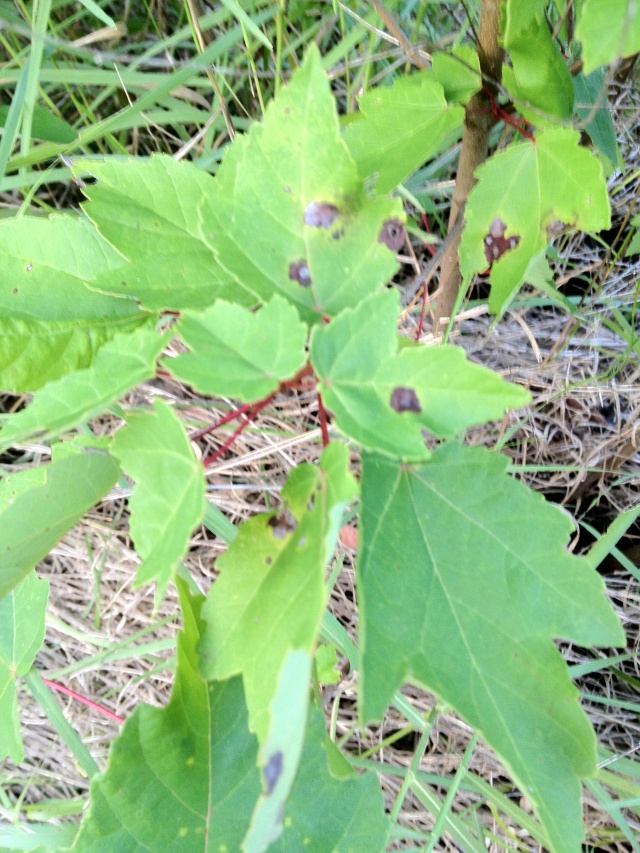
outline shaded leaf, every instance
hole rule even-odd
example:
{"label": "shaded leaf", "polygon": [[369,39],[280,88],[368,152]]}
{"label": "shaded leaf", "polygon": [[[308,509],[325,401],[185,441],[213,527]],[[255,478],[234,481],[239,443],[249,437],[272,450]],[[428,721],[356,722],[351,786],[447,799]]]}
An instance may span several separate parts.
{"label": "shaded leaf", "polygon": [[311,657],[306,651],[294,651],[287,655],[279,677],[278,688],[270,708],[269,734],[260,750],[259,761],[263,783],[263,791],[256,805],[249,830],[242,844],[243,853],[266,853],[271,843],[282,835],[285,807],[298,770],[305,734],[310,691]]}
{"label": "shaded leaf", "polygon": [[178,663],[174,687],[169,705],[162,709],[140,705],[126,722],[120,735],[112,744],[106,771],[91,781],[90,807],[83,821],[72,853],[113,853],[117,851],[154,851],[158,853],[203,853],[208,850],[238,851],[248,826],[252,810],[260,792],[260,775],[256,764],[258,743],[249,732],[241,679],[207,684],[199,674],[196,647],[203,628],[200,616],[202,597],[192,598],[179,582],[183,617],[183,630],[178,638]]}
{"label": "shaded leaf", "polygon": [[271,301],[254,313],[237,305],[219,301],[203,314],[184,312],[177,327],[178,335],[194,351],[165,361],[165,367],[180,380],[189,384],[201,394],[228,396],[248,402],[264,398],[277,389],[281,381],[292,378],[306,363],[305,346],[308,328],[300,321],[296,308],[280,296],[274,296]]}
{"label": "shaded leaf", "polygon": [[210,592],[203,611],[207,629],[200,648],[206,677],[225,678],[238,673],[243,674],[252,730],[256,731],[260,741],[264,742],[268,729],[268,708],[276,692],[279,673],[289,651],[299,649],[311,652],[325,605],[324,569],[335,548],[343,507],[355,497],[356,485],[348,470],[348,451],[344,445],[332,443],[324,450],[318,467],[303,463],[293,470],[282,492],[284,505],[279,511],[257,515],[241,526],[237,538],[216,564],[220,574]]}
{"label": "shaded leaf", "polygon": [[45,386],[27,407],[9,418],[0,431],[0,448],[25,441],[29,436],[37,436],[40,441],[47,441],[89,419],[96,416],[119,399],[126,391],[155,375],[155,360],[166,344],[169,336],[161,336],[150,330],[139,330],[126,335],[118,335],[100,349],[92,366],[83,370],[69,373],[62,378]]}
{"label": "shaded leaf", "polygon": [[35,572],[30,572],[0,603],[0,718],[2,722],[0,729],[0,761],[9,755],[15,764],[20,764],[25,759],[20,731],[15,681],[17,677],[25,674],[31,667],[44,638],[46,610],[49,586],[48,581],[38,579]]}
{"label": "shaded leaf", "polygon": [[605,4],[599,0],[585,0],[576,29],[576,37],[582,44],[583,73],[588,74],[600,66],[609,64],[619,57],[626,57],[640,51],[640,13],[634,0],[609,0]]}
{"label": "shaded leaf", "polygon": [[582,645],[623,645],[625,636],[604,594],[603,582],[584,558],[574,557],[565,547],[573,526],[569,517],[505,474],[507,459],[482,449],[447,444],[435,450],[429,464],[414,467],[367,453],[363,461],[361,545],[358,580],[362,620],[362,651],[361,714],[365,720],[381,717],[394,691],[409,673],[455,709],[487,740],[512,772],[544,824],[556,853],[575,853],[582,837],[581,779],[596,772],[596,740],[553,638],[570,639]]}
{"label": "shaded leaf", "polygon": [[[403,220],[402,205],[398,200],[367,199],[359,172],[340,135],[336,109],[317,49],[313,46],[302,66],[266,109],[265,118],[229,149],[216,178],[214,191],[205,197],[201,208],[202,232],[222,265],[254,302],[266,302],[276,292],[297,306],[304,321],[317,322],[324,315],[331,316],[385,284],[397,269],[395,253],[377,239],[386,220]],[[307,271],[302,279],[292,273],[292,265],[302,265]]]}
{"label": "shaded leaf", "polygon": [[510,34],[503,42],[508,51],[512,66],[503,65],[503,81],[521,113],[536,127],[541,127],[551,120],[555,122],[571,118],[574,99],[574,88],[571,74],[550,32],[542,10],[537,16],[528,16],[527,23],[509,30]]}
{"label": "shaded leaf", "polygon": [[324,403],[333,411],[338,427],[366,448],[378,450],[396,457],[425,459],[429,456],[422,432],[424,428],[439,436],[452,436],[472,425],[482,423],[503,416],[507,407],[515,408],[526,404],[529,398],[526,392],[501,380],[495,373],[466,361],[464,350],[453,346],[406,347],[399,350],[396,330],[399,311],[397,290],[388,290],[364,300],[356,309],[345,311],[329,325],[313,329],[310,347],[310,358],[317,375]]}
{"label": "shaded leaf", "polygon": [[[269,847],[269,853],[299,853],[304,850],[313,853],[349,853],[353,851],[371,853],[383,853],[387,848],[389,821],[384,812],[384,803],[377,776],[372,773],[356,776],[334,744],[326,735],[324,716],[319,709],[311,707],[303,751],[297,776],[285,810],[283,835]],[[330,768],[340,764],[342,772],[340,780],[326,768],[328,763]]]}
{"label": "shaded leaf", "polygon": [[493,263],[490,279],[491,287],[489,306],[494,313],[502,310],[523,281],[529,262],[550,243],[549,229],[559,222],[568,228],[595,231],[609,227],[610,221],[609,201],[600,163],[586,150],[579,147],[577,132],[557,128],[540,133],[534,144],[528,141],[517,143],[495,155],[477,170],[478,183],[471,193],[465,209],[466,226],[462,235],[460,249],[460,264],[465,284],[469,284],[474,274],[487,268],[487,243],[497,222],[501,224],[503,234],[517,243]]}
{"label": "shaded leaf", "polygon": [[619,163],[620,157],[615,130],[609,106],[605,73],[603,69],[599,69],[586,76],[581,71],[573,79],[575,91],[575,113],[582,121],[586,122],[585,129],[594,145],[611,161],[612,167]]}
{"label": "shaded leaf", "polygon": [[435,52],[432,58],[432,67],[434,76],[443,88],[445,97],[448,102],[453,102],[465,105],[470,99],[482,86],[479,59],[476,50],[467,46],[458,46],[449,53]]}
{"label": "shaded leaf", "polygon": [[124,470],[136,483],[129,501],[131,533],[137,552],[143,559],[136,576],[136,587],[156,580],[158,598],[162,597],[179,561],[185,555],[191,533],[204,514],[204,494],[205,484],[203,466],[196,460],[190,443],[179,420],[166,403],[156,397],[153,413],[132,414],[127,417],[127,426],[117,432],[113,440],[113,453],[120,461]]}
{"label": "shaded leaf", "polygon": [[98,179],[97,183],[87,186],[85,192],[90,199],[82,206],[99,230],[124,256],[118,269],[108,271],[93,282],[93,287],[102,292],[135,297],[146,308],[176,310],[205,307],[226,294],[241,302],[242,293],[231,287],[228,278],[220,268],[210,247],[203,241],[200,231],[198,210],[204,197],[213,192],[214,178],[188,162],[178,162],[169,156],[157,155],[144,162],[138,160],[116,161],[77,160],[73,171],[78,175],[90,173]]}
{"label": "shaded leaf", "polygon": [[[391,86],[376,87],[359,98],[360,113],[345,129],[344,138],[362,176],[366,178],[377,176],[376,191],[380,194],[385,194],[396,188],[422,164],[436,154],[454,129],[462,128],[464,113],[461,107],[447,104],[442,86],[432,71],[421,71],[400,78]],[[460,76],[453,85],[465,89],[471,85],[469,71],[462,65],[456,63],[456,68],[461,68]]]}
{"label": "shaded leaf", "polygon": [[[60,539],[115,483],[120,472],[117,462],[105,452],[93,449],[88,449],[43,466],[43,480],[34,484],[30,471],[13,474],[3,480],[2,502],[0,508],[0,599],[12,590],[51,549]],[[6,489],[15,491],[15,498],[6,501]],[[25,475],[31,488],[23,489],[21,483]]]}

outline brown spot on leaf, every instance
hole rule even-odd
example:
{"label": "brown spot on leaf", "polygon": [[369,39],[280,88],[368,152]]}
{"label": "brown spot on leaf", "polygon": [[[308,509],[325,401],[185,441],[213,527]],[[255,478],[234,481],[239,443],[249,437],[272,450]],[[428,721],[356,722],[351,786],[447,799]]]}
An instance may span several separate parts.
{"label": "brown spot on leaf", "polygon": [[289,268],[289,280],[296,281],[302,286],[307,287],[312,284],[312,280],[309,268],[305,260],[301,258],[301,260],[290,263]]}
{"label": "brown spot on leaf", "polygon": [[278,539],[284,539],[287,535],[295,530],[297,526],[297,521],[287,506],[275,516],[271,517],[268,521],[268,525],[272,528],[274,537]]}
{"label": "brown spot on leaf", "polygon": [[547,234],[547,238],[550,243],[553,240],[561,234],[567,229],[571,228],[572,226],[564,223],[560,220],[552,220],[547,226],[546,230]]}
{"label": "brown spot on leaf", "polygon": [[282,751],[278,750],[271,755],[263,769],[263,775],[266,786],[266,792],[267,796],[271,795],[282,773],[283,767],[283,755]]}
{"label": "brown spot on leaf", "polygon": [[304,223],[309,226],[314,227],[320,227],[328,230],[332,225],[340,214],[339,209],[333,204],[326,202],[318,202],[312,201],[306,207],[304,213]]}
{"label": "brown spot on leaf", "polygon": [[388,247],[391,251],[397,252],[404,245],[406,233],[402,221],[395,219],[391,219],[384,223],[378,237],[378,242],[382,243]]}
{"label": "brown spot on leaf", "polygon": [[421,413],[422,410],[415,392],[412,388],[403,387],[398,387],[394,388],[389,402],[391,406],[396,412],[401,413],[409,411],[417,413]]}
{"label": "brown spot on leaf", "polygon": [[498,260],[508,251],[517,247],[520,241],[520,236],[516,235],[506,237],[507,224],[497,216],[491,224],[488,234],[484,239],[485,255],[487,263],[491,266],[494,262]]}

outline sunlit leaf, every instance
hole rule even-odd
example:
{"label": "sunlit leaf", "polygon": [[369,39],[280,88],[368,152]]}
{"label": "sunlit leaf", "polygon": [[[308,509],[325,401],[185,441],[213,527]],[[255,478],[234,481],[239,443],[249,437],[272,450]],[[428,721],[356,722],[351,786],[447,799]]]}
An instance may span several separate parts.
{"label": "sunlit leaf", "polygon": [[[154,156],[149,161],[77,160],[73,171],[79,176],[89,173],[97,178],[97,183],[88,185],[85,191],[90,200],[82,206],[100,231],[123,256],[118,270],[110,269],[93,281],[93,287],[102,292],[134,297],[146,308],[175,310],[206,307],[217,298],[230,294],[228,276],[221,270],[211,249],[205,244],[200,233],[198,210],[206,194],[213,191],[214,178],[188,162],[178,162],[169,156]],[[242,293],[234,296],[234,301],[241,301]]]}
{"label": "sunlit leaf", "polygon": [[576,38],[582,42],[583,71],[588,74],[601,65],[609,64],[619,57],[626,57],[640,51],[640,15],[635,0],[584,0],[576,31]]}
{"label": "sunlit leaf", "polygon": [[344,444],[332,443],[324,451],[318,466],[303,464],[294,469],[282,492],[283,506],[280,511],[257,515],[240,527],[238,537],[215,565],[220,573],[210,592],[203,611],[208,626],[201,647],[204,671],[208,677],[225,678],[238,673],[243,674],[251,725],[262,743],[267,735],[269,718],[268,710],[276,690],[279,673],[289,651],[299,649],[311,652],[325,604],[324,570],[335,546],[344,508],[356,495],[356,484],[348,471],[348,453]]}
{"label": "sunlit leaf", "polygon": [[50,218],[26,217],[5,220],[0,223],[0,263],[3,273],[0,283],[0,389],[14,391],[33,391],[70,370],[89,366],[101,345],[118,333],[148,322],[149,317],[132,301],[96,293],[87,286],[104,271],[117,269],[123,260],[87,221],[72,216],[54,216]]}
{"label": "sunlit leaf", "polygon": [[595,232],[610,225],[610,209],[606,184],[599,161],[587,150],[579,147],[577,132],[559,128],[542,132],[534,143],[523,141],[497,153],[477,170],[478,183],[471,193],[465,209],[466,224],[460,244],[460,265],[465,283],[469,284],[473,276],[492,264],[489,306],[494,313],[501,310],[523,282],[529,262],[550,243],[556,226]]}
{"label": "sunlit leaf", "polygon": [[136,484],[129,500],[131,534],[137,551],[143,559],[136,576],[136,585],[157,581],[158,597],[162,597],[179,561],[185,555],[191,533],[204,514],[204,473],[201,463],[197,461],[180,421],[166,403],[156,398],[153,412],[128,415],[127,426],[117,432],[113,441],[113,453],[120,461],[125,472],[133,478]]}
{"label": "sunlit leaf", "polygon": [[219,301],[203,314],[184,312],[176,330],[182,339],[193,351],[165,361],[166,368],[181,381],[189,384],[200,393],[233,397],[247,402],[261,399],[277,389],[281,381],[292,378],[306,363],[305,346],[308,328],[300,321],[296,308],[280,296],[275,296],[254,314],[241,306]]}
{"label": "sunlit leaf", "polygon": [[25,674],[31,667],[44,638],[46,609],[49,585],[48,581],[37,579],[35,572],[30,572],[6,597],[0,600],[0,721],[0,760],[9,755],[15,764],[23,762],[24,754],[20,731],[15,683],[17,677]]}
{"label": "sunlit leaf", "polygon": [[255,301],[267,301],[277,292],[298,307],[304,321],[319,321],[323,315],[333,315],[385,284],[397,269],[396,252],[399,247],[389,248],[384,223],[393,222],[401,244],[403,212],[399,200],[367,199],[360,174],[340,134],[334,101],[316,47],[312,47],[300,69],[267,108],[263,122],[254,124],[245,138],[236,140],[225,157],[216,178],[214,190],[204,198],[201,210],[202,232],[223,267]]}
{"label": "sunlit leaf", "polygon": [[[437,153],[454,128],[462,128],[464,112],[460,106],[448,104],[441,84],[430,70],[401,77],[391,86],[383,86],[370,90],[359,98],[360,115],[345,128],[344,138],[363,178],[376,177],[376,191],[381,194],[388,193],[410,176],[418,167]],[[466,67],[460,65],[464,78],[463,89],[470,85]]]}
{"label": "sunlit leaf", "polygon": [[556,853],[575,853],[583,834],[580,779],[596,772],[596,740],[566,666],[551,640],[564,637],[583,645],[624,645],[624,634],[604,594],[603,582],[584,559],[572,555],[565,549],[573,524],[565,514],[505,474],[507,459],[482,449],[448,444],[437,449],[429,463],[414,467],[376,455],[363,456],[361,542],[358,582],[362,623],[361,712],[364,720],[380,719],[394,691],[409,674],[455,708],[500,755],[543,821]]}
{"label": "sunlit leaf", "polygon": [[388,290],[364,300],[358,308],[345,311],[329,325],[315,328],[311,339],[310,354],[324,402],[334,414],[338,427],[366,448],[378,450],[396,457],[419,459],[429,458],[422,431],[426,429],[436,436],[452,436],[470,426],[502,417],[507,407],[515,408],[525,404],[530,397],[523,390],[504,382],[494,373],[467,361],[462,348],[447,346],[398,348],[397,325],[399,309],[397,291]]}

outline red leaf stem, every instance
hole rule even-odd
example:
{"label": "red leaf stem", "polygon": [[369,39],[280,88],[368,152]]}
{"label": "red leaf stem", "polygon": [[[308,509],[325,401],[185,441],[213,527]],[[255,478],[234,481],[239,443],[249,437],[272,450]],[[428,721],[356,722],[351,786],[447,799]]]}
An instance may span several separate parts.
{"label": "red leaf stem", "polygon": [[50,688],[70,697],[91,709],[96,711],[111,720],[120,724],[124,723],[125,719],[119,716],[100,705],[70,689],[56,682],[44,678],[42,682]]}
{"label": "red leaf stem", "polygon": [[317,394],[320,425],[322,437],[322,443],[324,449],[330,442],[328,431],[327,418],[321,394],[318,390]]}
{"label": "red leaf stem", "polygon": [[482,91],[489,99],[491,103],[491,112],[496,120],[501,120],[519,132],[524,137],[528,139],[535,144],[535,138],[526,128],[527,123],[522,119],[517,118],[501,108],[496,101],[489,89],[483,86]]}

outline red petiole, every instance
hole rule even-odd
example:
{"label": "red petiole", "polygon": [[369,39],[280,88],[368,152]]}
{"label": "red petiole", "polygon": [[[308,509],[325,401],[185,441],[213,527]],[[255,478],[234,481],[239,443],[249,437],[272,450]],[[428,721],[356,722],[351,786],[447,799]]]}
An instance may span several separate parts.
{"label": "red petiole", "polygon": [[120,724],[125,722],[124,718],[119,716],[100,705],[70,689],[56,682],[47,679],[43,679],[43,683],[47,685],[50,689],[55,690],[74,699],[89,708],[96,711],[111,720]]}

